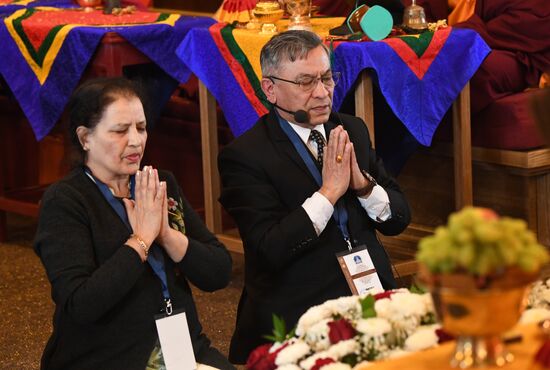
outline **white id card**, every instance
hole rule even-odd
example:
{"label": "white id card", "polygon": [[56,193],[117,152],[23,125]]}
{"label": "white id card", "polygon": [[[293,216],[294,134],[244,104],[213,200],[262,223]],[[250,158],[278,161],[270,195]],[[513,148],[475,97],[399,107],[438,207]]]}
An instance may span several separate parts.
{"label": "white id card", "polygon": [[351,251],[347,251],[336,254],[338,262],[340,266],[352,293],[356,295],[362,295],[374,289],[381,291],[383,290],[382,285],[366,246],[363,245],[352,249]]}
{"label": "white id card", "polygon": [[195,370],[197,367],[192,346],[188,325],[185,312],[175,313],[171,315],[156,319],[156,323],[159,340],[165,364],[167,370]]}

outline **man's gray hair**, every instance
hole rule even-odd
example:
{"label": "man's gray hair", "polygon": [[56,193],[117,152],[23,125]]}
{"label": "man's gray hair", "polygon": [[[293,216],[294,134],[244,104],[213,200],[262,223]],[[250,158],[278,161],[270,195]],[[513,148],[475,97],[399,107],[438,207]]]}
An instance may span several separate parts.
{"label": "man's gray hair", "polygon": [[287,61],[293,62],[297,60],[305,59],[310,51],[321,45],[330,58],[330,51],[327,46],[323,43],[320,37],[313,32],[300,30],[291,30],[276,35],[269,40],[264,46],[261,51],[260,58],[261,68],[263,76],[269,76],[274,74],[277,70],[282,62]]}

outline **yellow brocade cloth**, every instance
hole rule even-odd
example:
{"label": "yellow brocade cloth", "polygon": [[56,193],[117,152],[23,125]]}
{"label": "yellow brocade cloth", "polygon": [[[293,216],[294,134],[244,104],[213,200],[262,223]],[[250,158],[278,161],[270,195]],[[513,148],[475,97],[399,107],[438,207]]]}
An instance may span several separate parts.
{"label": "yellow brocade cloth", "polygon": [[[233,36],[236,42],[246,56],[251,65],[256,76],[261,80],[260,53],[263,46],[274,36],[270,34],[260,34],[257,30],[237,29],[233,29]],[[315,18],[311,19],[313,31],[323,38],[328,35],[330,29],[340,26],[346,19],[342,17],[338,17],[336,18]],[[281,20],[275,24],[279,32],[287,31],[289,20]]]}

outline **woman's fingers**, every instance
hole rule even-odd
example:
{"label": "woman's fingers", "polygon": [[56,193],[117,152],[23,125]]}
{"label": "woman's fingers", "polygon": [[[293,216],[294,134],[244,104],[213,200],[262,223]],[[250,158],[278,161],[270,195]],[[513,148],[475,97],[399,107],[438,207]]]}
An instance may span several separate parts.
{"label": "woman's fingers", "polygon": [[128,214],[133,213],[135,206],[135,202],[132,200],[125,198],[122,199],[125,207]]}
{"label": "woman's fingers", "polygon": [[157,202],[160,202],[161,209],[164,204],[166,196],[166,184],[163,180],[162,182],[160,182],[157,190],[156,199]]}

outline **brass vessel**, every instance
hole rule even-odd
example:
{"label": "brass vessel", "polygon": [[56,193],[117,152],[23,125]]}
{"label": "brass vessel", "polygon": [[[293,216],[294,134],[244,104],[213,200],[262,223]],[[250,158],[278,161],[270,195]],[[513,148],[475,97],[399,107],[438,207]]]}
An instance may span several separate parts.
{"label": "brass vessel", "polygon": [[272,34],[277,33],[277,29],[275,23],[282,18],[284,14],[284,10],[279,5],[278,1],[259,1],[254,8],[253,13],[258,22],[262,24],[261,33],[268,34]]}
{"label": "brass vessel", "polygon": [[513,361],[515,357],[506,348],[502,340],[501,335],[517,323],[525,307],[528,290],[532,282],[536,280],[539,274],[527,274],[516,268],[509,268],[502,275],[490,277],[480,285],[480,280],[470,275],[464,274],[453,274],[431,275],[424,270],[420,274],[422,279],[430,288],[436,309],[444,330],[457,338],[455,350],[450,361],[452,367],[467,368],[489,366],[503,366]]}

